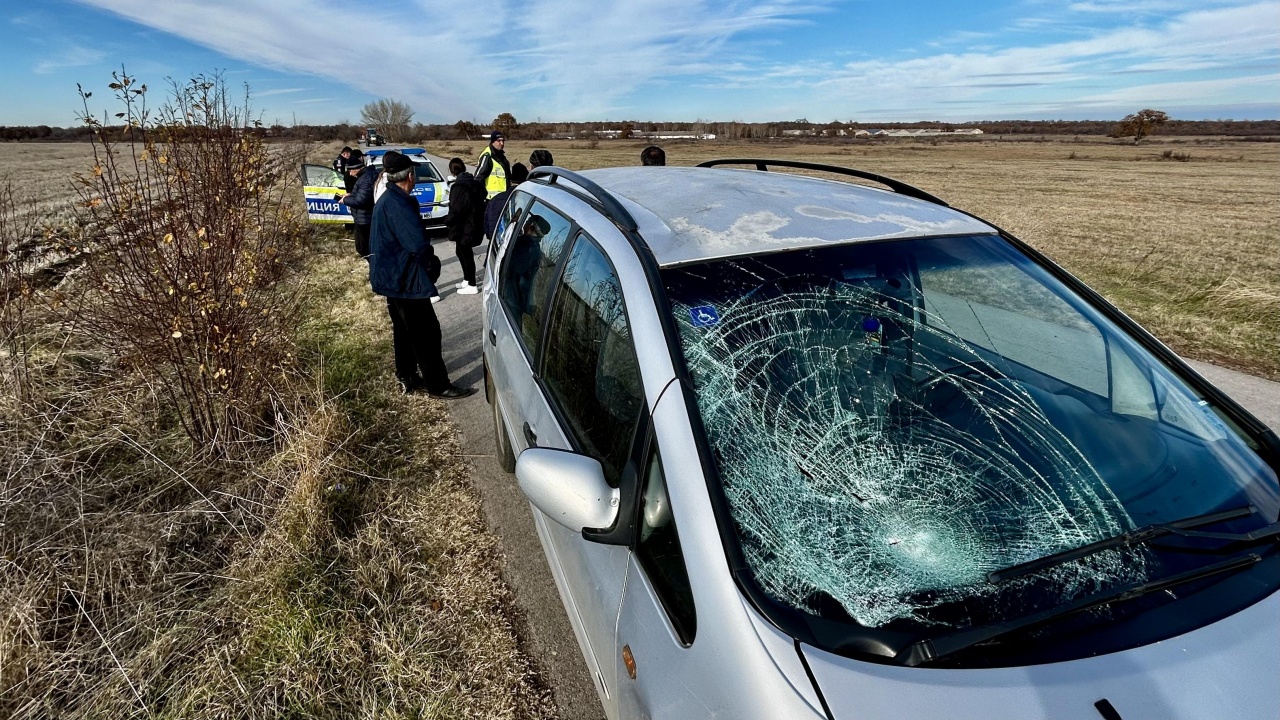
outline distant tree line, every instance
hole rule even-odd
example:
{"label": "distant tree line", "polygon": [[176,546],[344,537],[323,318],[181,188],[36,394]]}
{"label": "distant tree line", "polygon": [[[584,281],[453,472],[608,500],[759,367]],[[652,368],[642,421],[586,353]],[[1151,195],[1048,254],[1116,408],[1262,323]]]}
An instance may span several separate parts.
{"label": "distant tree line", "polygon": [[[626,137],[641,137],[645,133],[663,133],[714,134],[721,139],[763,139],[783,137],[787,130],[799,130],[814,136],[837,135],[840,130],[951,129],[978,128],[986,135],[1082,135],[1104,137],[1114,135],[1118,125],[1116,121],[1012,120],[959,123],[934,122],[890,123],[844,122],[812,123],[804,119],[763,123],[694,121],[690,122],[661,122],[629,120],[577,122],[519,122],[509,113],[504,113],[488,122],[462,120],[449,124],[406,123],[387,136],[394,142],[407,143],[447,140],[478,140],[494,129],[500,129],[510,138],[524,140],[543,140],[555,137],[590,138],[600,131],[619,130]],[[1159,136],[1197,136],[1280,137],[1280,120],[1239,121],[1235,120],[1186,121],[1170,119],[1160,125]],[[338,122],[334,124],[277,124],[245,130],[271,139],[354,142],[366,125]],[[0,141],[80,142],[89,140],[91,131],[84,127],[0,126]]]}

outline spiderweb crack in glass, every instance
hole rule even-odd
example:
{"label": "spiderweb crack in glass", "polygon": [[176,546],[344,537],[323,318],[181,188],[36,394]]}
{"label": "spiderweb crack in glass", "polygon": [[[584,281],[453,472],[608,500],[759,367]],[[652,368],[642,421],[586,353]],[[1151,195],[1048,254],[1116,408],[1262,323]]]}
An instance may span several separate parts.
{"label": "spiderweb crack in glass", "polygon": [[[818,594],[827,594],[864,626],[879,627],[901,617],[936,623],[921,611],[969,597],[994,597],[1000,587],[986,583],[985,573],[1119,533],[1134,526],[1119,501],[1078,449],[1056,429],[1023,386],[982,360],[972,347],[949,332],[943,319],[901,303],[900,298],[860,285],[832,282],[827,286],[780,290],[774,283],[761,286],[718,308],[718,323],[695,328],[687,306],[676,304],[684,353],[696,381],[698,402],[747,560],[760,586],[778,601],[813,610]],[[1041,576],[1065,597],[1144,572],[1141,555],[1108,553],[1086,562],[1059,566]],[[919,354],[908,346],[924,334],[941,353]],[[885,332],[892,327],[913,329],[908,333]]]}

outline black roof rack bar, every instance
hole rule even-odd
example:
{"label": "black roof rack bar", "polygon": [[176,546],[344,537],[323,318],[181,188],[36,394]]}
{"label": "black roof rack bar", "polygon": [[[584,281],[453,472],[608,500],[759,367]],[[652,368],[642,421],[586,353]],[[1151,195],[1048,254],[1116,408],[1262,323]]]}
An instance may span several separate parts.
{"label": "black roof rack bar", "polygon": [[633,232],[638,229],[638,225],[632,216],[613,195],[592,181],[577,173],[555,166],[547,166],[537,168],[531,171],[529,176],[530,180],[545,178],[548,184],[555,184],[560,177],[570,181],[589,193],[600,205],[608,217],[617,225],[624,230]]}
{"label": "black roof rack bar", "polygon": [[721,165],[754,165],[757,170],[768,171],[768,166],[786,167],[822,171],[859,178],[882,184],[897,193],[947,207],[950,207],[948,203],[925,191],[905,183],[873,173],[845,167],[789,160],[747,159],[716,159],[700,163],[697,167],[713,167]]}

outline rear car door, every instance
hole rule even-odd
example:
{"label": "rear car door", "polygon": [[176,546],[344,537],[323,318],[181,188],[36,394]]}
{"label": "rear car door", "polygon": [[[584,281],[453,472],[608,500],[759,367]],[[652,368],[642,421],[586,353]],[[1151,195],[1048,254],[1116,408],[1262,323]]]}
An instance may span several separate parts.
{"label": "rear car door", "polygon": [[337,200],[338,195],[345,192],[345,186],[342,177],[330,167],[320,165],[304,164],[301,168],[304,197],[307,209],[309,223],[353,223],[349,208]]}

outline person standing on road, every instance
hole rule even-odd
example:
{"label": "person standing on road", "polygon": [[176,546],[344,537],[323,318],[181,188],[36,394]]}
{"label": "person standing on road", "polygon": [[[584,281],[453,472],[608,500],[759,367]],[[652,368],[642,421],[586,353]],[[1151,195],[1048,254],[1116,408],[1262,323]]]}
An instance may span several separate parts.
{"label": "person standing on road", "polygon": [[331,165],[332,169],[344,177],[346,176],[346,165],[352,153],[352,148],[348,146],[344,146],[341,150],[339,154],[334,160]]}
{"label": "person standing on road", "polygon": [[528,179],[529,171],[522,163],[517,162],[513,165],[510,180],[510,189],[490,199],[486,205],[484,215],[484,235],[490,239],[494,239],[494,232],[505,205],[512,191],[521,183]]}
{"label": "person standing on road", "polygon": [[[349,208],[352,216],[355,235],[355,246],[358,257],[367,258],[370,252],[370,231],[373,210],[376,202],[374,189],[381,173],[376,167],[363,164],[364,159],[362,154],[358,159],[362,165],[355,174],[355,181],[350,193],[341,198],[341,202]],[[353,156],[352,163],[357,159]]]}
{"label": "person standing on road", "polygon": [[641,161],[643,166],[665,166],[665,153],[662,148],[652,145],[642,149],[641,156]]}
{"label": "person standing on road", "polygon": [[491,198],[508,189],[508,183],[507,179],[510,173],[510,166],[504,152],[505,138],[501,132],[495,130],[490,135],[489,144],[480,154],[475,175],[475,179],[483,185],[486,191],[486,197]]}
{"label": "person standing on road", "polygon": [[411,195],[416,179],[412,161],[399,152],[387,152],[383,162],[383,172],[387,178],[387,189],[374,207],[371,228],[370,282],[374,292],[387,298],[387,305],[392,324],[395,370],[401,388],[406,394],[424,392],[433,397],[445,399],[464,398],[474,393],[475,389],[456,386],[450,380],[442,355],[442,332],[430,300],[441,271],[441,265],[423,231],[418,200]]}
{"label": "person standing on road", "polygon": [[456,177],[449,190],[449,208],[446,220],[449,239],[455,243],[457,255],[464,279],[456,285],[458,295],[478,294],[473,249],[483,243],[486,200],[484,187],[468,172],[464,161],[455,157],[449,162],[449,171]]}
{"label": "person standing on road", "polygon": [[530,170],[545,166],[550,166],[554,165],[552,153],[546,149],[537,149],[532,152],[529,158],[529,168]]}

